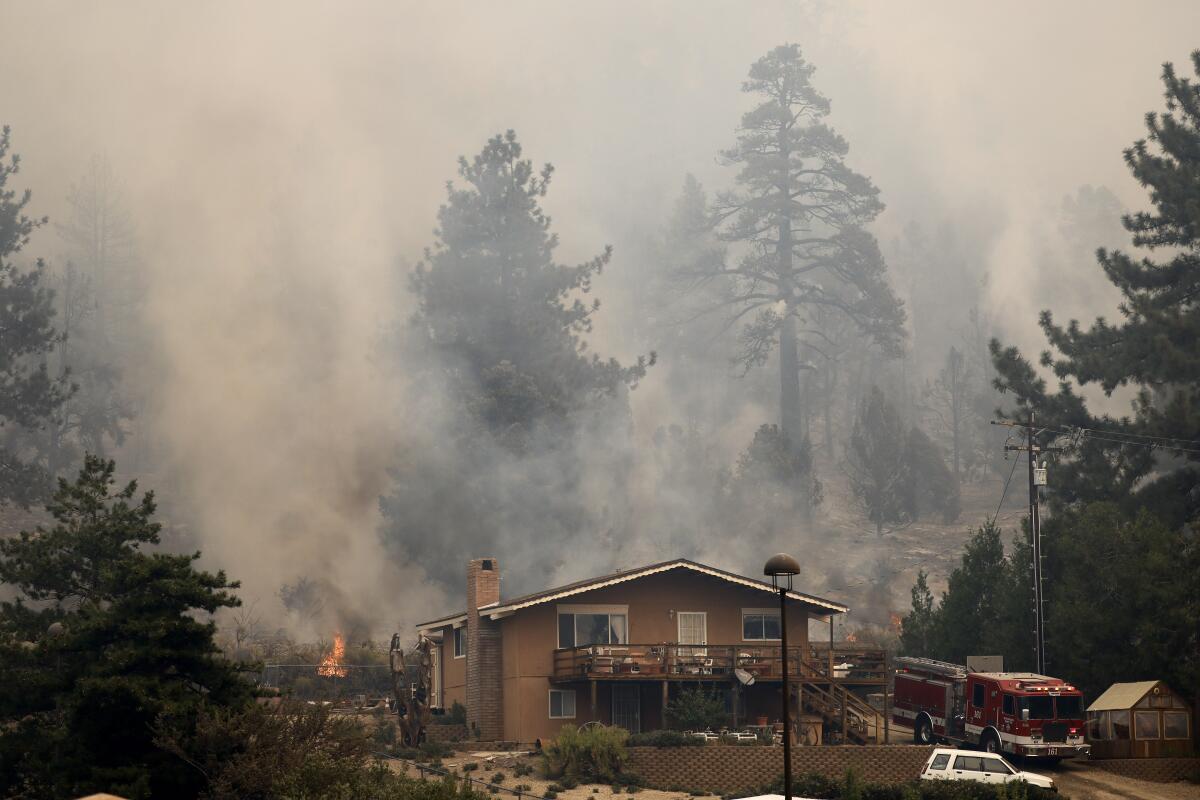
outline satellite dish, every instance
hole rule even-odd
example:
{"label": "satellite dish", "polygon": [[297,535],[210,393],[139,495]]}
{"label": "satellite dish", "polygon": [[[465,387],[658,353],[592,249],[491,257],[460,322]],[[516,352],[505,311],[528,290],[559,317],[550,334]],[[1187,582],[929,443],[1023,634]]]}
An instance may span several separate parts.
{"label": "satellite dish", "polygon": [[746,686],[752,686],[755,682],[755,676],[746,670],[740,668],[736,668],[733,673],[740,683]]}

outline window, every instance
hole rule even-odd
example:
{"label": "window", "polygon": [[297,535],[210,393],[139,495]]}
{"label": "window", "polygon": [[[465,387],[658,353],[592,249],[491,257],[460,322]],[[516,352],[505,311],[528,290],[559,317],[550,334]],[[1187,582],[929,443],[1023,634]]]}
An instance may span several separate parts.
{"label": "window", "polygon": [[781,636],[780,616],[778,611],[759,609],[743,609],[742,615],[743,633],[743,640],[749,641],[760,640],[779,640]]}
{"label": "window", "polygon": [[982,758],[977,756],[970,756],[960,755],[955,758],[954,769],[958,770],[979,771],[983,771],[982,766]]}
{"label": "window", "polygon": [[973,687],[973,694],[972,703],[975,708],[983,708],[985,704],[985,688],[982,683],[976,682]]}
{"label": "window", "polygon": [[1014,716],[1015,712],[1015,705],[1013,696],[1009,694],[1003,694],[1003,714],[1007,716]]}
{"label": "window", "polygon": [[1159,715],[1158,711],[1137,711],[1135,714],[1135,735],[1138,740],[1155,740],[1160,738]]}
{"label": "window", "polygon": [[1084,710],[1082,697],[1076,696],[1060,696],[1055,699],[1056,707],[1056,718],[1064,720],[1078,720],[1084,718]]}
{"label": "window", "polygon": [[944,770],[949,762],[950,754],[946,753],[940,753],[935,756],[930,764],[929,769],[934,770]]}
{"label": "window", "polygon": [[1090,712],[1087,725],[1087,735],[1089,739],[1096,741],[1101,741],[1109,739],[1108,724],[1108,712]]}
{"label": "window", "polygon": [[997,758],[989,757],[981,757],[982,765],[982,771],[990,773],[1001,774],[1011,774],[1011,771],[1003,761]]}
{"label": "window", "polygon": [[453,630],[453,654],[455,658],[463,658],[466,654],[466,645],[465,628],[460,627]]}
{"label": "window", "polygon": [[1021,697],[1018,700],[1018,707],[1023,717],[1025,709],[1029,709],[1029,719],[1036,719],[1040,720],[1053,719],[1053,701],[1051,697],[1046,695],[1039,695],[1035,696]]}
{"label": "window", "polygon": [[1130,740],[1129,715],[1129,711],[1125,710],[1113,710],[1108,713],[1111,726],[1111,738],[1115,740]]}
{"label": "window", "polygon": [[608,612],[559,612],[558,619],[558,644],[560,648],[578,647],[595,644],[627,644],[627,614]]}
{"label": "window", "polygon": [[1164,731],[1164,739],[1189,739],[1189,714],[1185,711],[1163,711]]}
{"label": "window", "polygon": [[576,692],[572,690],[549,690],[549,717],[556,719],[573,719],[576,715]]}

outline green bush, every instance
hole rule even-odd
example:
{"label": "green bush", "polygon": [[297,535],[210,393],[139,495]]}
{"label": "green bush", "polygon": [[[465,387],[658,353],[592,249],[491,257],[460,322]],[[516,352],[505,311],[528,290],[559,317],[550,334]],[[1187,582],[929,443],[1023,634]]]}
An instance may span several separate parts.
{"label": "green bush", "polygon": [[534,770],[531,764],[519,763],[513,767],[513,775],[516,777],[524,777],[532,774]]}
{"label": "green bush", "polygon": [[568,726],[563,728],[557,738],[546,745],[543,751],[543,770],[549,778],[566,778],[577,781],[583,780],[612,782],[619,773],[626,758],[626,743],[629,733],[620,727],[594,727],[582,730]]}
{"label": "green bush", "polygon": [[471,772],[477,770],[479,765],[475,762],[469,762],[462,764],[461,769],[463,773]]}
{"label": "green bush", "polygon": [[[1062,800],[1058,794],[1019,782],[1005,785],[993,785],[972,781],[917,781],[893,784],[866,784],[855,770],[848,770],[841,782],[816,773],[806,774],[793,780],[792,795],[825,800]],[[765,794],[782,792],[782,775],[775,783],[755,793]]]}
{"label": "green bush", "polygon": [[505,773],[501,772],[497,772],[492,775],[490,779],[490,783],[495,784],[502,784],[506,779]]}
{"label": "green bush", "polygon": [[728,717],[722,697],[718,694],[707,692],[697,687],[684,689],[667,704],[666,714],[669,727],[678,730],[705,730],[711,728],[718,729],[726,723]]}
{"label": "green bush", "polygon": [[431,717],[431,724],[438,725],[466,725],[466,709],[457,699],[446,713]]}
{"label": "green bush", "polygon": [[665,729],[635,734],[629,737],[627,744],[631,746],[672,747],[687,746],[703,746],[707,743],[703,738],[674,730]]}
{"label": "green bush", "polygon": [[428,758],[443,758],[451,756],[455,751],[445,743],[432,741],[425,741],[420,743],[418,748],[421,754]]}

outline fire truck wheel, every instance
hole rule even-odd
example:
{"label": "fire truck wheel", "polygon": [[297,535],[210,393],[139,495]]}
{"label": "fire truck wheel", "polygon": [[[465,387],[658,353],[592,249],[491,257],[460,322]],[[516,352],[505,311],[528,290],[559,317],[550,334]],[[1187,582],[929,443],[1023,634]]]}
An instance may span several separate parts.
{"label": "fire truck wheel", "polygon": [[931,720],[927,717],[922,716],[917,721],[914,730],[914,741],[918,744],[928,745],[934,743],[934,735]]}
{"label": "fire truck wheel", "polygon": [[984,750],[990,753],[1001,753],[1001,743],[999,738],[994,731],[988,731],[984,733],[981,743]]}

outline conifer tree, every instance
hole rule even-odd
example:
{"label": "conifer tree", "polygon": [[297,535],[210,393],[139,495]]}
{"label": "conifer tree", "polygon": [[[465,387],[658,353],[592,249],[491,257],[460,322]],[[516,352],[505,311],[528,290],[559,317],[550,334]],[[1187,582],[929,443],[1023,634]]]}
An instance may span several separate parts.
{"label": "conifer tree", "polygon": [[873,182],[845,165],[848,144],[825,123],[831,104],[810,82],[814,67],[804,59],[797,44],[777,47],[753,64],[742,88],[762,101],[743,116],[736,145],[722,154],[725,164],[738,167],[737,190],[718,196],[713,215],[722,239],[738,246],[723,263],[709,264],[687,276],[694,286],[721,279],[730,287],[720,306],[730,311],[731,324],[749,320],[741,330],[737,361],[745,368],[762,365],[778,347],[780,370],[780,424],[792,443],[799,447],[807,438],[800,392],[801,343],[822,337],[812,315],[817,306],[833,309],[853,319],[862,333],[889,352],[897,352],[903,335],[904,312],[887,282],[885,265],[875,238],[865,228],[883,208]]}
{"label": "conifer tree", "polygon": [[587,352],[586,336],[600,301],[583,302],[597,276],[611,258],[611,247],[584,263],[566,266],[553,260],[558,241],[540,204],[549,187],[554,167],[548,164],[536,173],[531,161],[522,158],[522,149],[513,130],[491,138],[478,156],[458,160],[462,186],[449,185],[447,202],[438,212],[437,242],[413,273],[412,284],[421,304],[417,324],[465,395],[472,395],[475,414],[489,429],[519,443],[535,424],[559,424],[597,395],[613,396],[621,387],[636,385],[651,360],[643,358],[629,368]]}
{"label": "conifer tree", "polygon": [[[1192,489],[1200,476],[1197,452],[1173,451],[1184,459],[1174,464],[1157,458],[1145,443],[1156,441],[1167,454],[1182,441],[1200,441],[1200,290],[1200,101],[1200,80],[1178,77],[1171,63],[1163,67],[1167,111],[1147,114],[1148,136],[1125,151],[1125,160],[1134,177],[1148,190],[1154,209],[1127,215],[1122,219],[1133,245],[1151,252],[1142,258],[1124,251],[1100,249],[1096,257],[1106,276],[1122,293],[1119,322],[1098,318],[1085,330],[1075,319],[1062,327],[1047,310],[1041,314],[1041,325],[1052,348],[1041,359],[1061,381],[1054,392],[1017,349],[992,341],[992,352],[998,373],[997,387],[1015,395],[1018,417],[1034,411],[1042,423],[1060,429],[1070,426],[1107,431],[1084,438],[1068,463],[1056,468],[1053,499],[1064,504],[1116,497],[1141,503],[1155,497],[1156,512],[1176,521],[1195,518],[1200,511],[1200,497]],[[1108,394],[1125,385],[1138,389],[1133,418],[1093,414],[1073,385],[1095,385]],[[1193,68],[1200,79],[1200,53],[1192,53]],[[1157,470],[1155,480],[1142,482]]]}
{"label": "conifer tree", "polygon": [[13,501],[26,506],[47,492],[51,483],[44,472],[32,462],[27,442],[29,433],[47,425],[71,392],[65,377],[53,378],[46,366],[46,356],[63,339],[54,327],[54,297],[45,280],[45,265],[39,258],[30,269],[22,269],[16,259],[36,228],[48,220],[28,217],[24,210],[32,197],[28,188],[20,193],[8,183],[19,172],[20,158],[17,154],[10,155],[10,129],[6,126],[0,129],[0,504]]}

